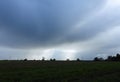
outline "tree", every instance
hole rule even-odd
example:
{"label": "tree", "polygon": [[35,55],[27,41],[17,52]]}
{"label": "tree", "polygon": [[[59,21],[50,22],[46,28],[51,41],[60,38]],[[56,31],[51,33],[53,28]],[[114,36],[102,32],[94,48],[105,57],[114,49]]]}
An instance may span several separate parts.
{"label": "tree", "polygon": [[45,57],[42,57],[42,61],[45,61]]}
{"label": "tree", "polygon": [[120,54],[118,52],[116,55],[116,61],[120,61]]}
{"label": "tree", "polygon": [[116,56],[107,56],[109,57],[105,60],[110,61],[120,61],[120,54],[118,53],[117,52]]}
{"label": "tree", "polygon": [[95,56],[94,61],[103,61],[105,59],[96,57]]}
{"label": "tree", "polygon": [[112,61],[112,56],[108,56],[107,60],[110,61]]}
{"label": "tree", "polygon": [[53,61],[51,57],[50,61]]}
{"label": "tree", "polygon": [[68,58],[66,61],[70,61]]}
{"label": "tree", "polygon": [[55,57],[53,60],[54,61],[56,61]]}
{"label": "tree", "polygon": [[53,60],[51,57],[50,61],[56,61],[55,57]]}
{"label": "tree", "polygon": [[99,59],[100,58],[96,57],[95,56],[94,61],[99,61]]}
{"label": "tree", "polygon": [[27,58],[25,58],[24,61],[27,61]]}
{"label": "tree", "polygon": [[76,61],[80,61],[80,59],[78,57]]}

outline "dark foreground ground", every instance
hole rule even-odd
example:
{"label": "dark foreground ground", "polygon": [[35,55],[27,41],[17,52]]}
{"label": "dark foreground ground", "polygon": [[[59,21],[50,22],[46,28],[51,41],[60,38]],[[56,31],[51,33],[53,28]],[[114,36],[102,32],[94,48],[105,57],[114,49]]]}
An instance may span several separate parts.
{"label": "dark foreground ground", "polygon": [[0,82],[120,82],[120,62],[78,62],[72,61],[74,62],[67,61],[65,62],[61,61],[51,61],[47,62],[37,61],[0,61]]}

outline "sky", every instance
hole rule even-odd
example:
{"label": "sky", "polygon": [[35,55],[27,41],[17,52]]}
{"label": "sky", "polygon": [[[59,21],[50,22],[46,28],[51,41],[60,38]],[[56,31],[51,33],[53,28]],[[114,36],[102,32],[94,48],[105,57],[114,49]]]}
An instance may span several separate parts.
{"label": "sky", "polygon": [[110,55],[114,55],[120,51],[120,17],[120,0],[0,0],[0,60],[11,59],[9,60],[16,59],[34,59],[38,60],[42,58],[43,56],[46,59],[54,58],[58,60],[74,59],[79,58],[83,60],[90,60],[94,58],[95,57],[101,57],[106,58]]}

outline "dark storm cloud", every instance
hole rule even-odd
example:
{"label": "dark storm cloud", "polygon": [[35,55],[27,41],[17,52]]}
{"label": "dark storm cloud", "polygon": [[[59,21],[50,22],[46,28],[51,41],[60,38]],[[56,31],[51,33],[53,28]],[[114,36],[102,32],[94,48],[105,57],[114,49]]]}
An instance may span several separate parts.
{"label": "dark storm cloud", "polygon": [[[4,1],[6,0],[1,0],[0,3],[0,44],[1,46],[16,47],[20,48],[20,47],[24,48],[28,47],[26,48],[49,46],[53,46],[66,43],[76,42],[84,40],[89,39],[99,32],[107,28],[103,28],[106,26],[107,19],[104,23],[100,21],[105,17],[103,17],[99,20],[96,21],[95,19],[82,27],[76,31],[71,32],[72,29],[73,31],[75,27],[74,27],[79,21],[81,22],[88,16],[89,19],[89,14],[93,13],[94,12],[98,12],[105,3],[105,1],[103,0],[49,0],[23,0],[10,0]],[[102,28],[95,28],[98,27],[104,27]],[[108,23],[110,23],[109,20]],[[90,29],[95,29],[93,30]]]}

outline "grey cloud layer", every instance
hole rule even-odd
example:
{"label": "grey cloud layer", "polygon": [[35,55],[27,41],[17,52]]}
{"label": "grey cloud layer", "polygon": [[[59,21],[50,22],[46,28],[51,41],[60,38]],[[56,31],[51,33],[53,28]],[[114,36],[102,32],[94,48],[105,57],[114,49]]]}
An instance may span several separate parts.
{"label": "grey cloud layer", "polygon": [[[38,47],[59,45],[59,44],[75,42],[76,41],[80,41],[93,37],[96,33],[100,32],[99,30],[105,28],[100,28],[105,25],[107,24],[101,23],[99,22],[103,20],[100,20],[96,22],[95,21],[97,20],[90,22],[90,24],[80,27],[81,28],[76,31],[71,33],[71,29],[74,29],[74,27],[79,21],[81,22],[87,15],[89,18],[89,14],[96,11],[97,13],[104,4],[104,0],[96,0],[98,1],[92,0],[50,0],[52,1],[46,0],[33,0],[35,1],[29,0],[6,0],[8,1],[1,0],[0,3],[0,31],[1,34],[0,39],[0,45],[4,46],[15,47]],[[90,29],[95,29],[93,30]]]}
{"label": "grey cloud layer", "polygon": [[[120,4],[118,0],[112,4],[112,0],[0,0],[0,58],[3,59],[8,58],[11,56],[14,58],[23,58],[27,57],[31,59],[33,58],[37,58],[41,53],[41,56],[46,55],[45,57],[47,58],[51,57],[59,59],[64,59],[71,54],[71,58],[75,58],[79,57],[85,59],[91,59],[96,56],[101,56],[105,57],[105,56],[114,54],[118,52],[119,52],[120,47],[119,38],[120,34],[119,29],[120,31],[120,8],[119,4]],[[32,51],[30,50],[36,48],[41,49],[36,51],[30,52]],[[23,50],[19,50],[20,48],[24,48]],[[18,54],[16,55],[10,55],[12,54]],[[72,56],[72,52],[73,54],[75,56]],[[10,49],[13,48],[13,50]],[[75,49],[75,54],[74,52]]]}

